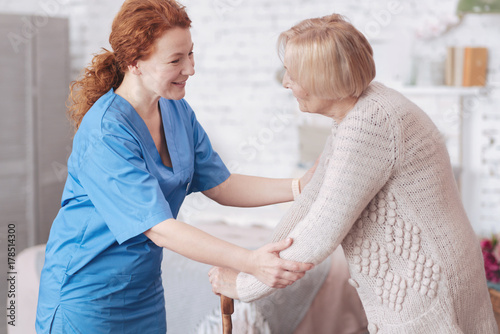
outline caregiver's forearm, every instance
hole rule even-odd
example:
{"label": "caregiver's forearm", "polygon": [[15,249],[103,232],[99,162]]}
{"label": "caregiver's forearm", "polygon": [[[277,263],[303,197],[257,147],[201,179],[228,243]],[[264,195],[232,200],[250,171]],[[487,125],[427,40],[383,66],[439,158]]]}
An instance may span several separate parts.
{"label": "caregiver's forearm", "polygon": [[203,192],[207,196],[222,205],[241,207],[254,207],[286,202],[293,200],[292,185],[292,179],[278,179],[252,176],[236,174],[232,174],[227,180],[216,187]]}
{"label": "caregiver's forearm", "polygon": [[167,219],[143,233],[158,246],[166,248],[196,261],[223,267],[227,267],[254,275],[262,282],[271,287],[284,287],[291,284],[302,277],[305,271],[310,270],[313,266],[312,264],[300,263],[279,258],[277,254],[291,245],[291,239],[281,241],[266,245],[256,250],[251,251],[237,246],[206,233],[194,227],[174,219]]}
{"label": "caregiver's forearm", "polygon": [[249,271],[246,261],[250,255],[250,251],[215,237],[201,230],[190,225],[174,219],[169,219],[162,222],[143,233],[158,246],[166,248],[198,262],[219,266],[233,268],[240,271],[247,272]]}

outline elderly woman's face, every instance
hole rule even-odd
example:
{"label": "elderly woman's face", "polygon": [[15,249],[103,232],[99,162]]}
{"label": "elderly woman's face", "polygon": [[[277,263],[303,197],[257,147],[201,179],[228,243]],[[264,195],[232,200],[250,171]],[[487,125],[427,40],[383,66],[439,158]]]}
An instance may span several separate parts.
{"label": "elderly woman's face", "polygon": [[310,93],[299,84],[294,77],[294,73],[297,72],[292,68],[290,68],[286,65],[291,63],[287,57],[287,53],[285,48],[284,62],[285,74],[284,74],[282,83],[284,88],[290,89],[297,100],[299,105],[299,108],[302,112],[315,113],[321,114],[327,116],[331,116],[331,110],[334,105],[335,100],[329,100],[318,97]]}

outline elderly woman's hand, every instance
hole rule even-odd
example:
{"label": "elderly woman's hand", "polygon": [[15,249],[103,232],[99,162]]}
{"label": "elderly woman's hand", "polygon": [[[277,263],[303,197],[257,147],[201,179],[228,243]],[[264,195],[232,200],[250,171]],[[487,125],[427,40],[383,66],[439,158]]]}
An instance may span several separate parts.
{"label": "elderly woman's hand", "polygon": [[218,267],[212,267],[208,274],[210,283],[212,284],[212,291],[217,295],[223,295],[234,299],[238,299],[238,296],[236,286],[236,280],[238,273],[237,271],[231,269]]}
{"label": "elderly woman's hand", "polygon": [[[307,270],[314,268],[314,264],[308,263],[304,263],[286,260],[279,257],[279,252],[291,246],[293,241],[290,237],[277,242],[268,244],[256,250],[251,251],[246,263],[247,272],[252,275],[265,284],[273,288],[285,288],[304,276]],[[214,293],[237,299],[236,279],[239,272],[231,269],[217,267],[213,267],[209,272],[208,276]]]}

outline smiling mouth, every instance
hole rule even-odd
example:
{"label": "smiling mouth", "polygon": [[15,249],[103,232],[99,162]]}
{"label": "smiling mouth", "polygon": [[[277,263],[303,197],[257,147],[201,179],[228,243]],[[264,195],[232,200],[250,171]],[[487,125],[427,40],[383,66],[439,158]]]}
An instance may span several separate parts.
{"label": "smiling mouth", "polygon": [[173,82],[173,84],[178,85],[185,85],[187,80],[183,81],[177,82]]}

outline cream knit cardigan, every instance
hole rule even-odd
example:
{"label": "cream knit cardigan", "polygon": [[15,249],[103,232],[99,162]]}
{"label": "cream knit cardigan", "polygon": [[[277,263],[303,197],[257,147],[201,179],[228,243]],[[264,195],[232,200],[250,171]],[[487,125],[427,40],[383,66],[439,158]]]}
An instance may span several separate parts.
{"label": "cream knit cardigan", "polygon": [[[480,246],[465,213],[453,175],[448,154],[439,131],[424,112],[399,93],[379,83],[372,83],[340,124],[334,125],[313,178],[285,215],[275,231],[273,240],[280,240],[288,236],[294,239],[293,246],[280,253],[283,258],[304,262],[319,263],[329,256],[340,243],[343,247],[351,275],[350,283],[357,289],[367,315],[370,333],[411,334],[489,334],[498,333],[487,288]],[[241,301],[252,301],[275,291],[248,274],[240,273],[237,279],[237,291]]]}

